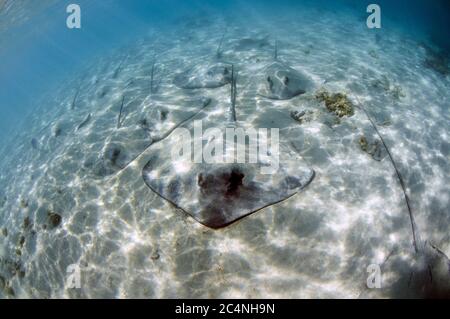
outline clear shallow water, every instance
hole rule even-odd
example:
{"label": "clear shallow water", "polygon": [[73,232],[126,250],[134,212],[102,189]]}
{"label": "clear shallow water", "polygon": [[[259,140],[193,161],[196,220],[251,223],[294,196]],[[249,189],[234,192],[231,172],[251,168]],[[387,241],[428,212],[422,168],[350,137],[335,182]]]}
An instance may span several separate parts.
{"label": "clear shallow water", "polygon": [[[426,33],[420,28],[409,33],[389,19],[381,30],[367,30],[364,11],[358,6],[333,6],[331,11],[317,5],[267,7],[241,4],[227,7],[197,2],[179,7],[131,4],[123,7],[113,1],[99,8],[87,2],[82,30],[74,31],[56,27],[65,17],[49,19],[48,14],[58,12],[65,6],[50,2],[39,9],[26,6],[8,10],[8,16],[18,17],[1,36],[8,46],[2,53],[9,65],[0,75],[5,116],[1,150],[1,228],[8,231],[0,236],[0,294],[4,297],[155,297],[282,297],[286,298],[339,297],[403,297],[428,296],[419,287],[428,280],[421,272],[422,264],[433,264],[437,286],[432,291],[446,291],[445,257],[436,258],[436,248],[446,255],[450,255],[449,226],[449,78]],[[212,63],[223,35],[221,60],[235,64],[238,71],[236,114],[239,122],[249,127],[280,128],[280,142],[292,147],[317,175],[307,189],[286,201],[260,211],[222,230],[212,230],[203,226],[162,200],[145,185],[140,173],[154,151],[168,151],[177,141],[170,134],[163,142],[146,149],[149,144],[186,118],[202,119],[205,127],[221,127],[229,120],[230,86],[213,89],[183,90],[173,84],[174,76],[194,65]],[[405,180],[422,248],[419,254],[414,252],[410,218],[396,174],[388,157],[378,162],[360,149],[359,138],[364,135],[370,141],[378,138],[363,111],[356,107],[353,116],[337,120],[315,96],[318,89],[345,93],[354,106],[363,106],[377,124]],[[273,61],[274,42],[278,40],[278,59],[310,77],[315,89],[286,101],[267,100],[257,94],[259,81],[265,67]],[[120,146],[124,169],[103,166],[101,158],[112,144]],[[383,289],[369,290],[366,285],[369,264],[382,264]],[[82,268],[81,289],[68,289],[66,268],[73,263]],[[49,37],[32,35],[29,19],[47,21]],[[156,62],[157,92],[150,93],[152,63]],[[301,123],[291,117],[292,111],[305,111],[308,117]],[[123,100],[127,115],[118,129],[117,117]],[[61,223],[53,228],[49,214],[61,215]],[[200,99],[211,98],[211,102],[200,114]],[[20,37],[14,42],[13,33],[29,35],[29,42]],[[24,46],[30,49],[16,56],[12,53]],[[143,129],[143,118],[152,130]],[[99,11],[98,21],[91,20]]]}

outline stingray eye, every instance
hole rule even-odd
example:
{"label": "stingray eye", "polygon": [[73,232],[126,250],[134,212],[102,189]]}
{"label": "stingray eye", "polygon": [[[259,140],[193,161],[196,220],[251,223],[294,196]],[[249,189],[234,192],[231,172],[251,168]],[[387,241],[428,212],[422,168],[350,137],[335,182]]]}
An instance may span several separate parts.
{"label": "stingray eye", "polygon": [[161,110],[160,113],[160,117],[161,121],[165,121],[167,118],[169,112],[166,110]]}
{"label": "stingray eye", "polygon": [[284,85],[288,85],[289,81],[289,79],[286,75],[283,79],[283,81]]}
{"label": "stingray eye", "polygon": [[268,75],[267,80],[271,91],[273,88],[273,86],[274,84],[270,76],[269,77]]}

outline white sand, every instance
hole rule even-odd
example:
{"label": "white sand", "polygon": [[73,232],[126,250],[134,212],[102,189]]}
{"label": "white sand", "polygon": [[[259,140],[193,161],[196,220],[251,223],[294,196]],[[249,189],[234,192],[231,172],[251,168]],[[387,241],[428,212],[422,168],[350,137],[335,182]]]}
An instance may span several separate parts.
{"label": "white sand", "polygon": [[[317,88],[324,87],[331,92],[345,92],[355,105],[361,102],[376,121],[405,179],[421,240],[428,240],[450,255],[449,133],[450,80],[423,65],[427,52],[415,42],[390,30],[384,30],[378,42],[374,34],[353,17],[315,11],[294,17],[274,18],[276,28],[253,16],[252,25],[213,19],[207,26],[182,28],[177,31],[149,32],[149,37],[101,60],[91,62],[84,73],[43,100],[15,139],[2,153],[1,192],[8,198],[0,212],[0,225],[8,230],[8,237],[0,236],[0,274],[14,290],[16,297],[153,297],[242,297],[246,298],[271,297],[293,298],[330,297],[355,298],[361,296],[384,297],[411,296],[418,292],[406,287],[414,258],[410,219],[395,172],[388,157],[378,163],[360,149],[358,139],[362,134],[375,138],[375,133],[364,113],[357,109],[354,116],[342,119],[341,124],[330,127],[326,107],[314,99],[314,91],[287,101],[273,101],[257,96],[255,78],[272,59],[274,38],[279,40],[279,59],[310,76]],[[260,211],[222,230],[208,229],[160,199],[144,183],[141,174],[151,148],[120,173],[103,176],[94,173],[93,165],[110,141],[121,144],[132,159],[156,136],[167,131],[181,120],[199,110],[193,100],[204,95],[214,100],[196,119],[203,118],[205,126],[224,127],[229,107],[229,86],[216,89],[182,90],[171,84],[175,75],[192,65],[212,61],[225,26],[222,61],[235,63],[239,73],[236,110],[238,121],[260,128],[280,127],[282,143],[292,143],[317,174],[307,189],[287,201]],[[367,268],[371,263],[383,264],[384,289],[371,291],[366,286]],[[81,289],[66,289],[66,269],[71,263],[82,266]],[[292,110],[313,110],[312,121],[301,124],[289,117]],[[61,214],[63,223],[55,229],[43,229],[49,211]],[[150,95],[150,70],[155,55],[157,68],[155,79],[162,79],[158,92]],[[121,128],[117,129],[117,118],[123,94],[127,115]],[[244,38],[263,39],[261,46],[250,49],[238,42]],[[144,116],[157,134],[149,136],[137,123]],[[84,128],[75,130],[90,112],[93,116]],[[20,256],[16,254],[22,234],[26,238]],[[23,230],[23,219],[29,216],[33,226]],[[31,138],[39,140],[39,151],[31,147]],[[396,98],[394,87],[399,85],[404,96]],[[166,121],[158,121],[163,110],[169,111]],[[80,90],[73,111],[71,105],[78,86]],[[0,297],[9,294],[0,288]],[[24,271],[23,277],[14,268]],[[123,67],[114,75],[121,62]],[[61,134],[55,138],[57,127]]]}

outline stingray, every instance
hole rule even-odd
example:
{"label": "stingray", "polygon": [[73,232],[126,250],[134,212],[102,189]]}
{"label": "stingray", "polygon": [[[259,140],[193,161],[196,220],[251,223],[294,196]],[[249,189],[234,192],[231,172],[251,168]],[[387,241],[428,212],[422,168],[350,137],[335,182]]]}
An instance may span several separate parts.
{"label": "stingray", "polygon": [[235,51],[247,51],[255,49],[263,49],[271,46],[269,41],[269,37],[267,35],[266,37],[260,38],[245,38],[238,41],[235,46]]}
{"label": "stingray", "polygon": [[221,87],[229,83],[231,79],[231,70],[229,65],[224,63],[212,63],[214,64],[203,65],[199,65],[192,67],[186,71],[183,72],[176,75],[174,79],[174,84],[180,88],[187,89],[214,88]]}
{"label": "stingray", "polygon": [[[296,152],[285,145],[280,145],[280,153],[279,167],[275,174],[264,174],[263,168],[270,165],[265,157],[259,157],[257,161],[252,163],[237,163],[233,161],[210,163],[203,161],[197,164],[190,160],[174,160],[171,156],[171,149],[179,146],[179,141],[169,140],[156,146],[142,172],[143,178],[147,186],[158,195],[186,213],[203,225],[215,229],[224,227],[233,223],[242,218],[269,206],[279,203],[291,197],[303,189],[313,180],[315,173],[301,159]],[[228,126],[245,128],[247,123],[238,123],[235,119],[236,80],[232,75],[231,92],[230,122]],[[203,148],[210,147],[213,141],[208,140]]]}
{"label": "stingray", "polygon": [[138,157],[148,149],[151,145],[164,139],[178,127],[187,122],[198,114],[213,101],[207,97],[199,96],[178,101],[178,107],[173,106],[170,112],[166,111],[159,106],[154,106],[146,118],[138,120],[128,126],[124,125],[125,118],[123,114],[125,106],[121,104],[116,128],[111,136],[106,139],[101,150],[93,152],[84,162],[84,167],[92,169],[95,176],[102,177],[117,173],[123,170]]}
{"label": "stingray", "polygon": [[287,100],[299,95],[304,94],[314,88],[313,82],[303,73],[294,69],[282,62],[278,61],[278,44],[275,45],[274,61],[263,69],[263,74],[259,80],[258,94],[266,98],[277,100]]}
{"label": "stingray", "polygon": [[269,99],[280,100],[286,100],[305,93],[309,91],[313,88],[313,83],[307,76],[300,72],[279,61],[275,61],[265,68],[263,72],[263,75],[260,80],[260,84],[258,90],[258,94]]}

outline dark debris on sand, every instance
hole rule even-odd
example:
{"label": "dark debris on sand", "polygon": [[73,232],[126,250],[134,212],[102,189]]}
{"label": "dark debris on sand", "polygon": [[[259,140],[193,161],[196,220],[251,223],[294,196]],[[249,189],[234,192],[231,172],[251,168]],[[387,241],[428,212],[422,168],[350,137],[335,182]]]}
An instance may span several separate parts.
{"label": "dark debris on sand", "polygon": [[380,161],[386,156],[385,151],[382,142],[378,140],[373,141],[369,141],[365,136],[361,136],[358,141],[360,146],[361,150],[370,155],[373,159],[377,161]]}
{"label": "dark debris on sand", "polygon": [[57,227],[61,224],[62,220],[62,217],[58,214],[51,211],[48,211],[47,214],[48,226],[52,229],[53,229]]}

